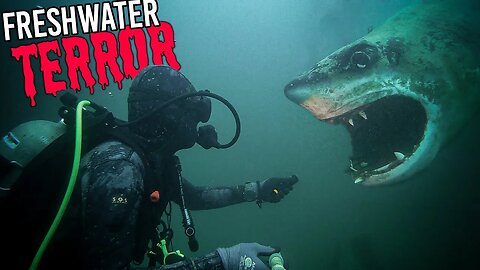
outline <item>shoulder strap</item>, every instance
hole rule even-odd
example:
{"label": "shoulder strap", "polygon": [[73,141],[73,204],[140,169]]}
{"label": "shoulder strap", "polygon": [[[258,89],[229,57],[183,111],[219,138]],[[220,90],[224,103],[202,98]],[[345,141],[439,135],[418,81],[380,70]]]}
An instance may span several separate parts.
{"label": "shoulder strap", "polygon": [[155,180],[154,174],[151,162],[146,153],[145,147],[142,144],[137,137],[126,128],[115,127],[117,128],[110,128],[106,130],[106,137],[108,138],[117,140],[127,145],[132,148],[134,152],[138,154],[144,166],[145,176],[144,183],[145,191],[148,195],[159,188],[159,184]]}

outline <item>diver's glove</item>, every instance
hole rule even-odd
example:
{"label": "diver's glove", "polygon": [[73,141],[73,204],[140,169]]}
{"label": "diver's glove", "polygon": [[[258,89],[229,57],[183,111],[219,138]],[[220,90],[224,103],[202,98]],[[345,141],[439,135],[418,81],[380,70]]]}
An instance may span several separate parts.
{"label": "diver's glove", "polygon": [[296,175],[292,175],[291,177],[273,177],[263,181],[249,182],[245,184],[244,195],[244,199],[247,201],[252,201],[256,200],[259,207],[263,201],[274,203],[278,202],[293,189],[293,185],[299,181]]}
{"label": "diver's glove", "polygon": [[279,251],[271,247],[261,245],[257,243],[242,243],[229,248],[218,248],[217,251],[220,256],[225,270],[270,270],[270,267],[261,260],[258,256],[269,256],[274,253]]}

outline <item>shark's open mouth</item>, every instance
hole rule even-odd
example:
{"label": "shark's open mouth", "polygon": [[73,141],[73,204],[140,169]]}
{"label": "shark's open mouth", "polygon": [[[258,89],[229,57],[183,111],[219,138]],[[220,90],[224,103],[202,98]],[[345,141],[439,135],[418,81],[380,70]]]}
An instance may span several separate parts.
{"label": "shark's open mouth", "polygon": [[359,182],[370,176],[385,173],[400,165],[414,153],[424,137],[427,121],[427,115],[425,109],[419,101],[409,97],[398,95],[394,95],[383,98],[350,111],[342,115],[329,119],[330,122],[344,124],[350,132],[353,150],[353,154],[350,161],[350,166],[347,171]]}

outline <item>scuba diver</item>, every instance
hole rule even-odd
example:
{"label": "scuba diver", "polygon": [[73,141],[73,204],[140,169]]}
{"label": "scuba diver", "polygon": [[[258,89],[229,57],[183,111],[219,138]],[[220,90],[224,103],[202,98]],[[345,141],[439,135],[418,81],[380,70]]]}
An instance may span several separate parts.
{"label": "scuba diver", "polygon": [[[263,270],[270,269],[261,258],[277,251],[273,248],[255,243],[243,243],[227,248],[220,248],[206,255],[188,259],[179,251],[171,251],[173,231],[170,227],[171,201],[180,206],[185,234],[188,238],[188,246],[193,252],[200,248],[195,236],[196,232],[190,210],[214,209],[244,202],[267,202],[276,203],[289,193],[298,180],[296,176],[271,178],[230,187],[198,187],[182,177],[180,159],[175,155],[177,151],[190,148],[196,143],[207,149],[211,147],[225,148],[233,144],[234,140],[227,146],[218,143],[215,129],[211,125],[197,129],[197,124],[208,122],[211,112],[210,99],[198,93],[188,79],[181,73],[167,66],[149,66],[140,71],[133,81],[128,96],[128,122],[123,123],[128,129],[128,136],[119,136],[99,143],[82,156],[76,190],[60,227],[40,264],[42,269],[63,267],[89,269],[131,269],[131,263],[139,265],[147,254],[150,260],[147,269],[176,270],[207,270],[211,269],[238,270]],[[23,226],[33,230],[37,218],[33,217],[28,224]],[[190,94],[189,97],[172,102],[172,100]],[[239,121],[235,141],[239,132]],[[32,194],[42,193],[36,190]]]}

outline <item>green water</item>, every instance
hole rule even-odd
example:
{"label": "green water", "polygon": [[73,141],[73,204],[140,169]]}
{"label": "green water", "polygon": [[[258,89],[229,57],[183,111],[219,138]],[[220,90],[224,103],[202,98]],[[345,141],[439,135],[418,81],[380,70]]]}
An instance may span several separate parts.
{"label": "green water", "polygon": [[[283,201],[274,205],[265,203],[260,210],[253,202],[216,210],[193,212],[200,248],[199,254],[204,254],[220,246],[230,246],[240,242],[257,242],[280,247],[292,269],[480,269],[480,260],[477,255],[480,248],[480,174],[478,170],[480,148],[478,141],[478,116],[439,155],[427,170],[398,185],[378,188],[367,188],[354,185],[351,177],[345,174],[351,150],[349,133],[341,126],[333,126],[319,121],[284,97],[283,88],[286,83],[338,48],[366,34],[370,26],[374,27],[413,1],[363,0],[292,1],[280,0],[245,1],[195,0],[170,1],[161,0],[159,18],[171,23],[175,30],[176,54],[182,66],[182,71],[198,89],[208,89],[223,96],[236,106],[242,121],[242,133],[237,145],[227,150],[205,150],[197,146],[180,153],[186,178],[198,185],[233,185],[249,181],[262,180],[272,176],[297,175],[301,180]],[[0,111],[0,130],[2,134],[20,122],[38,118],[55,119],[58,100],[40,93],[37,98],[38,108],[30,109],[22,91],[21,65],[10,56],[10,43],[1,42],[0,69],[4,75]],[[124,80],[124,90],[120,91],[114,85],[103,91],[97,86],[95,96],[90,96],[87,89],[81,89],[82,96],[105,105],[121,118],[126,118],[126,98],[130,81]],[[233,136],[233,120],[226,109],[215,103],[211,121],[217,128],[221,142]],[[65,1],[27,1],[20,3],[2,3],[2,11],[64,4]],[[182,233],[181,218],[177,210],[172,220],[177,232],[174,239],[175,247],[186,251],[189,256],[186,237]]]}

